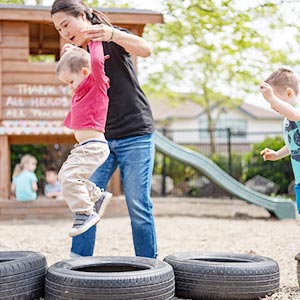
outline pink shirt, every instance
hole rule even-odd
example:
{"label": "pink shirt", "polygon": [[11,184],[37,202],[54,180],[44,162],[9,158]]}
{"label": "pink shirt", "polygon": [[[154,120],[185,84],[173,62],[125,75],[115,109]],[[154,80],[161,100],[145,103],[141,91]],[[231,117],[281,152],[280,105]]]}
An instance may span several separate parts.
{"label": "pink shirt", "polygon": [[64,125],[69,128],[77,130],[84,129],[94,129],[103,132],[105,131],[105,127],[109,100],[107,94],[107,90],[109,87],[109,78],[105,75],[104,66],[104,56],[103,47],[101,42],[94,42],[92,41],[88,44],[91,57],[91,73],[79,86],[76,90],[72,98],[71,107],[69,112],[64,121]]}

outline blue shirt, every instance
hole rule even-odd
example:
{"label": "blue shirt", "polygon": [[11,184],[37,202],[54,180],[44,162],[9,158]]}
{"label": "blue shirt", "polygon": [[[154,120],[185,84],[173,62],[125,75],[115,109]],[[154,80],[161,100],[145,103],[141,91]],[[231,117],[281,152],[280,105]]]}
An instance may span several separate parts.
{"label": "blue shirt", "polygon": [[295,179],[295,184],[299,184],[300,182],[300,121],[291,121],[286,118],[285,117],[283,124],[283,132],[284,140],[286,145],[289,149],[290,150],[291,162],[294,175]]}
{"label": "blue shirt", "polygon": [[37,195],[36,191],[33,191],[32,187],[32,183],[38,181],[37,177],[35,173],[27,170],[24,170],[12,179],[15,186],[16,200],[24,202],[36,200],[37,199]]}
{"label": "blue shirt", "polygon": [[50,184],[50,183],[45,184],[44,190],[44,194],[47,196],[48,193],[59,192],[61,192],[62,191],[60,183],[57,180],[54,184]]}

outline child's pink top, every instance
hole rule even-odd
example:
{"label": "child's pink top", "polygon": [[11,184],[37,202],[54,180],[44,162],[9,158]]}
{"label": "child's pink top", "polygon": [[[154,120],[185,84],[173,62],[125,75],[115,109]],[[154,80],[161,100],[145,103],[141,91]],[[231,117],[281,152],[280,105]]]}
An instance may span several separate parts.
{"label": "child's pink top", "polygon": [[64,121],[64,125],[69,128],[76,130],[85,129],[94,129],[103,132],[105,131],[105,127],[109,100],[107,94],[107,90],[109,87],[109,78],[105,75],[104,66],[104,55],[102,42],[95,42],[91,41],[88,45],[91,57],[91,73],[79,86],[76,90],[72,98],[71,107],[69,112]]}

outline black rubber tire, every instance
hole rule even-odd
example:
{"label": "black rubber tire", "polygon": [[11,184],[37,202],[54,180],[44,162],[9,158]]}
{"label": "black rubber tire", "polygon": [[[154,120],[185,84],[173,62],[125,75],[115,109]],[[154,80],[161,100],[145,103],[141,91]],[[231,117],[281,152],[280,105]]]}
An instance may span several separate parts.
{"label": "black rubber tire", "polygon": [[41,253],[29,251],[10,251],[6,252],[0,252],[0,300],[30,300],[37,299],[44,296],[45,276],[47,268],[47,264],[45,256]]}
{"label": "black rubber tire", "polygon": [[165,257],[164,261],[168,263],[173,267],[175,275],[175,296],[179,298],[196,299],[212,299],[216,300],[220,299],[224,300],[229,299],[255,299],[266,296],[278,291],[280,283],[279,267],[276,261],[267,257],[244,255],[246,254],[224,253],[194,252],[187,252],[183,253],[178,253]]}
{"label": "black rubber tire", "polygon": [[296,266],[297,273],[297,277],[299,288],[300,286],[300,253],[299,253],[295,256],[295,260],[297,260],[297,268]]}
{"label": "black rubber tire", "polygon": [[173,299],[175,287],[174,274],[172,267],[165,262],[154,259],[138,257],[106,256],[108,257],[90,257],[67,260],[59,262],[49,267],[46,278],[45,300],[94,300],[98,299],[115,300],[140,299],[162,300]]}

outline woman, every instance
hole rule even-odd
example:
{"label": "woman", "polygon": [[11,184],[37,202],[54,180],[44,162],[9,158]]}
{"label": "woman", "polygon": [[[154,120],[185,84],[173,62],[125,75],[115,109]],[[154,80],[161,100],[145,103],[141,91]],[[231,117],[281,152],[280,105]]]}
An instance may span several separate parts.
{"label": "woman", "polygon": [[[135,254],[141,256],[155,258],[157,254],[156,232],[152,210],[152,202],[150,196],[151,181],[154,159],[154,147],[153,138],[154,124],[150,105],[139,85],[132,61],[131,55],[146,57],[151,54],[151,49],[145,40],[128,32],[124,29],[113,27],[101,12],[95,11],[88,7],[80,0],[55,0],[51,9],[52,19],[56,28],[64,39],[77,46],[87,49],[87,45],[90,40],[102,41],[105,54],[107,58],[105,64],[106,75],[110,78],[110,89],[108,90],[109,104],[105,135],[108,141],[110,149],[110,156],[102,166],[97,169],[90,179],[99,187],[105,189],[108,182],[115,170],[119,166],[125,194],[126,200],[131,222]],[[71,256],[89,256],[93,254],[96,230],[95,226],[85,233],[73,238]]]}

